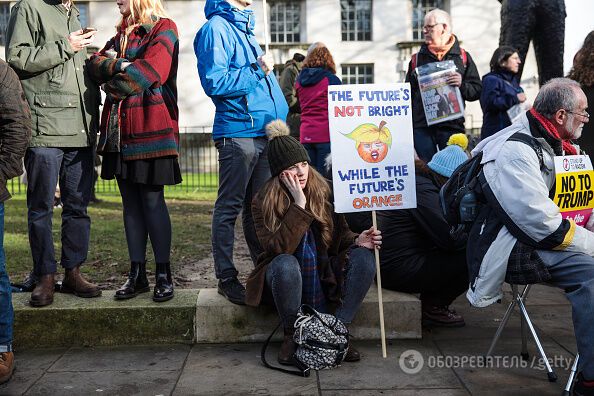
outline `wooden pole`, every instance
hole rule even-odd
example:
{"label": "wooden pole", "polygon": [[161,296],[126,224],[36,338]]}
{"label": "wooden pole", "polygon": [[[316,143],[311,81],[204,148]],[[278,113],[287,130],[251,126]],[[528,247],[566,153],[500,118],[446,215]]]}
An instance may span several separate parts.
{"label": "wooden pole", "polygon": [[269,26],[267,7],[267,1],[263,0],[263,10],[264,30],[265,50],[265,54],[269,54],[269,41],[268,24]]}
{"label": "wooden pole", "polygon": [[[378,294],[379,313],[380,319],[380,326],[382,349],[382,354],[383,358],[387,358],[386,343],[383,306],[382,291],[381,276],[380,267],[379,250],[374,248],[375,259],[376,265],[376,274]],[[377,225],[376,212],[374,209],[372,212],[372,220],[373,226],[377,231]]]}

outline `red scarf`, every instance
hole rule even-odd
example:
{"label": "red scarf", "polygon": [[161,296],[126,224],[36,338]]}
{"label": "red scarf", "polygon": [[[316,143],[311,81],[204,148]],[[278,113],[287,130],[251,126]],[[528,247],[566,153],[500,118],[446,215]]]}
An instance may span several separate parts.
{"label": "red scarf", "polygon": [[560,136],[554,124],[539,113],[533,108],[531,108],[530,112],[534,117],[543,127],[548,133],[553,138],[562,142],[562,147],[566,155],[578,155],[576,148],[572,145],[570,140],[563,140]]}

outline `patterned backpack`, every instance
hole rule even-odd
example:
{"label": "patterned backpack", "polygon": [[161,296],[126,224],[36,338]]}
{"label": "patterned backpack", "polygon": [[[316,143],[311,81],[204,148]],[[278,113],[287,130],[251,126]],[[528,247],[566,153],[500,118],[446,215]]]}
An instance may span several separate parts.
{"label": "patterned backpack", "polygon": [[349,333],[345,325],[333,315],[320,313],[310,306],[305,304],[299,309],[295,323],[294,341],[297,345],[297,350],[293,356],[299,372],[269,365],[265,358],[265,352],[270,340],[280,325],[272,333],[264,345],[261,352],[261,360],[265,366],[283,372],[308,377],[311,369],[316,370],[331,369],[340,365],[344,359],[348,350]]}

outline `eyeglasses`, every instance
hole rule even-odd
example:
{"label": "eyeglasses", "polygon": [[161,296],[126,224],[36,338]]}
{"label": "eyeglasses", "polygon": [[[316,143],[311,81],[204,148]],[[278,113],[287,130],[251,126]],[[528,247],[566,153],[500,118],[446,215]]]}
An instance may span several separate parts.
{"label": "eyeglasses", "polygon": [[424,30],[432,30],[435,26],[444,24],[442,23],[435,23],[437,24],[429,25],[425,25],[421,28]]}
{"label": "eyeglasses", "polygon": [[588,120],[590,117],[590,115],[586,112],[584,110],[584,113],[579,113],[566,110],[567,113],[569,113],[583,117],[587,118]]}

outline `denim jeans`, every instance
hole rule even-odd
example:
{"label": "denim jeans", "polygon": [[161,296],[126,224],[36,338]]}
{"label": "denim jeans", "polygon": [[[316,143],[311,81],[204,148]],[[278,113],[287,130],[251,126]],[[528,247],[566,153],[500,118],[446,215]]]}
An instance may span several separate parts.
{"label": "denim jeans", "polygon": [[[298,309],[301,305],[302,287],[302,277],[299,263],[295,256],[288,254],[281,254],[270,262],[266,271],[266,283],[272,294],[278,312],[283,324],[286,333],[292,332]],[[346,324],[351,323],[375,277],[375,263],[373,253],[365,248],[356,248],[351,251],[346,267],[346,272],[343,286],[342,303],[335,312],[335,316]]]}
{"label": "denim jeans", "polygon": [[565,290],[565,294],[572,306],[572,315],[577,348],[580,355],[579,360],[579,366],[585,378],[590,379],[594,378],[594,322],[594,258],[584,254],[561,251],[552,251],[538,250],[537,252],[552,276],[550,283]]}
{"label": "denim jeans", "polygon": [[309,156],[311,161],[311,165],[321,174],[328,179],[328,172],[326,172],[325,164],[325,160],[328,155],[331,151],[330,143],[307,143],[303,144]]}
{"label": "denim jeans", "polygon": [[267,137],[261,137],[257,138],[225,138],[215,141],[219,156],[219,187],[212,218],[212,247],[216,277],[220,279],[237,276],[238,272],[233,264],[234,229],[236,220],[240,212],[242,213],[243,230],[253,263],[262,251],[256,234],[251,212],[251,202],[253,197],[270,177],[270,172],[267,157]]}
{"label": "denim jeans", "polygon": [[4,204],[0,201],[0,352],[6,352],[6,347],[10,347],[12,341],[13,323],[13,310],[11,298],[11,287],[6,267],[5,254],[3,245],[4,225]]}
{"label": "denim jeans", "polygon": [[428,163],[436,152],[446,147],[449,138],[454,132],[450,130],[445,130],[433,125],[432,127],[424,127],[414,128],[413,135],[414,143],[414,147],[420,159],[427,163]]}
{"label": "denim jeans", "polygon": [[39,276],[56,272],[56,263],[52,230],[52,220],[54,196],[58,179],[63,207],[62,214],[61,239],[62,245],[60,264],[67,269],[76,267],[85,261],[88,251],[90,232],[90,218],[86,212],[92,189],[94,156],[91,148],[57,148],[37,147],[28,149],[25,155],[25,165],[28,181],[27,192],[28,224],[29,238],[35,274]]}

